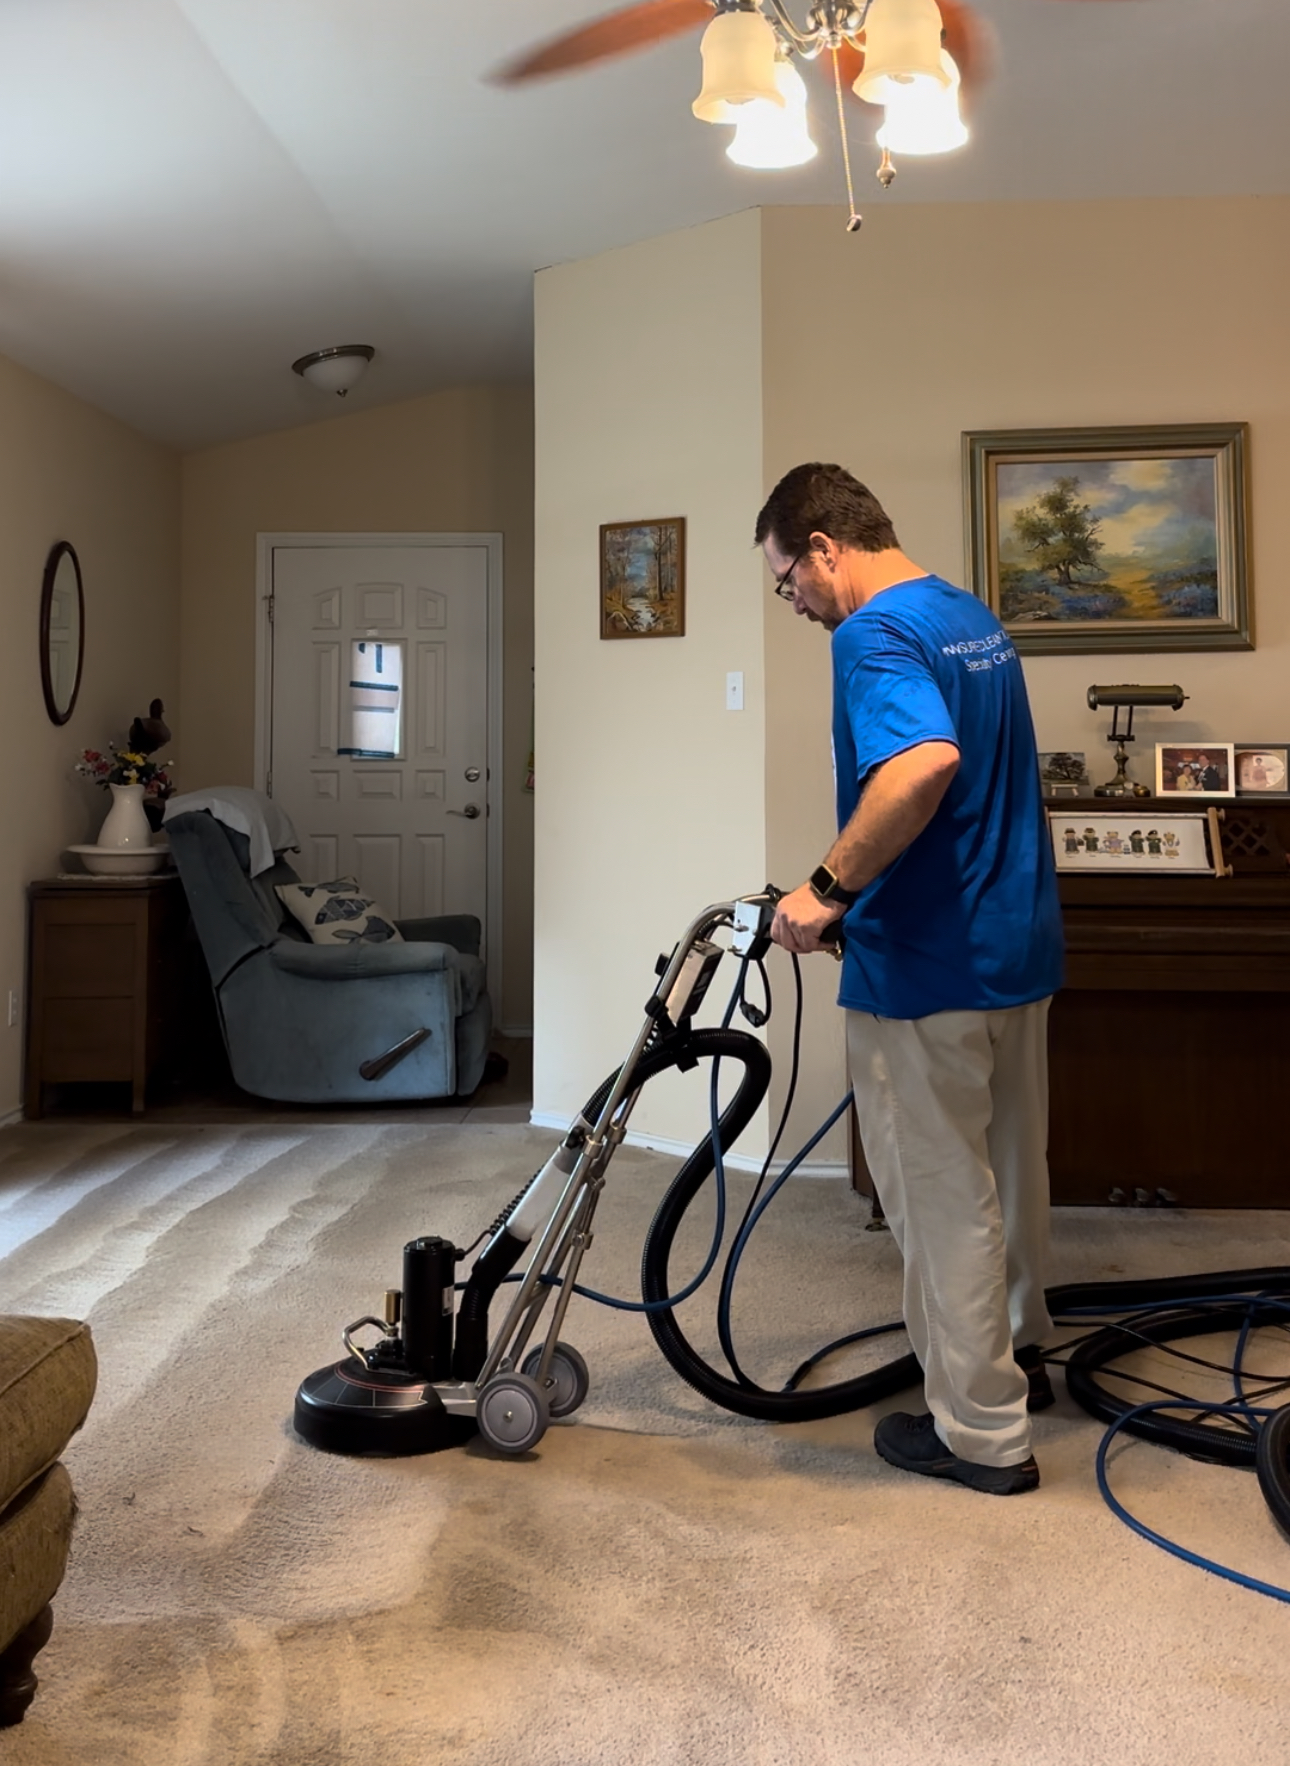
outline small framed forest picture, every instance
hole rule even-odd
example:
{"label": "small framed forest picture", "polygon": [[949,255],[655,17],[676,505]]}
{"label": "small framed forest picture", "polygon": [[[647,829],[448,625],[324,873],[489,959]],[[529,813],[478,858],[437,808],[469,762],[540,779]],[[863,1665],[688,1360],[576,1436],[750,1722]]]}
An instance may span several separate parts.
{"label": "small framed forest picture", "polygon": [[600,527],[600,636],[605,639],[677,637],[685,633],[685,521],[684,517],[605,524]]}

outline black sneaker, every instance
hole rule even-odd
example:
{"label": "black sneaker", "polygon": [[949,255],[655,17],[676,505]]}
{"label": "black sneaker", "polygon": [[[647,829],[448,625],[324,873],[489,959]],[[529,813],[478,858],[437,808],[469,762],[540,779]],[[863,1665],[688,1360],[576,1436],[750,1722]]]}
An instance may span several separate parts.
{"label": "black sneaker", "polygon": [[1027,1376],[1029,1388],[1026,1408],[1032,1413],[1043,1410],[1055,1403],[1055,1394],[1043,1358],[1043,1353],[1039,1345],[1030,1345],[1014,1350],[1014,1357],[1018,1365]]}
{"label": "black sneaker", "polygon": [[925,1475],[953,1480],[980,1491],[993,1494],[1013,1494],[1035,1489],[1039,1483],[1039,1469],[1033,1456],[1020,1464],[1006,1467],[992,1467],[964,1460],[951,1452],[939,1439],[930,1413],[919,1416],[898,1412],[881,1419],[875,1431],[874,1446],[881,1458],[898,1468]]}

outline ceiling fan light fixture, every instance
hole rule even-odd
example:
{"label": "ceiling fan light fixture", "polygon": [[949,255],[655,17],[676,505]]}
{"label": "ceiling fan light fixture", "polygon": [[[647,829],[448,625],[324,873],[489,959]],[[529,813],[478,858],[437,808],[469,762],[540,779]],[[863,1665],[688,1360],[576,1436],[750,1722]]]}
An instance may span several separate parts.
{"label": "ceiling fan light fixture", "polygon": [[364,343],[327,348],[309,353],[293,362],[292,370],[320,390],[343,398],[362,377],[375,353],[374,348]]}
{"label": "ceiling fan light fixture", "polygon": [[948,52],[942,51],[941,60],[951,82],[946,87],[934,87],[918,84],[901,90],[887,102],[885,121],[876,134],[876,144],[888,152],[915,156],[930,155],[951,151],[965,144],[970,136],[959,108],[960,78],[958,70]]}
{"label": "ceiling fan light fixture", "polygon": [[719,12],[707,26],[700,45],[703,64],[703,86],[691,109],[698,119],[710,123],[739,123],[739,109],[757,100],[781,109],[786,101],[776,82],[777,37],[771,24],[760,12],[741,9]]}
{"label": "ceiling fan light fixture", "polygon": [[941,61],[942,16],[934,0],[873,0],[865,25],[865,65],[852,87],[857,96],[870,103],[886,105],[918,89],[925,91],[945,89],[949,81]]}
{"label": "ceiling fan light fixture", "polygon": [[727,157],[736,164],[753,169],[784,169],[806,163],[817,155],[818,148],[810,136],[807,118],[807,89],[799,73],[789,60],[783,59],[776,64],[776,82],[784,101],[782,108],[757,100],[739,107],[734,139],[726,149]]}

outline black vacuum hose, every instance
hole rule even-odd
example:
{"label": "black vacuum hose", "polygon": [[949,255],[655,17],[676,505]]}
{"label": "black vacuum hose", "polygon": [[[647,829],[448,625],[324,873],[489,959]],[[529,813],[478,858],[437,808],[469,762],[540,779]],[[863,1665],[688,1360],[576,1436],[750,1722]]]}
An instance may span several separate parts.
{"label": "black vacuum hose", "polygon": [[[670,1308],[647,1313],[650,1330],[668,1363],[694,1389],[715,1404],[740,1415],[780,1423],[814,1420],[857,1410],[919,1382],[922,1374],[912,1353],[867,1374],[843,1382],[805,1391],[778,1392],[734,1382],[707,1364],[687,1340]],[[646,1238],[642,1261],[642,1297],[651,1303],[669,1295],[668,1264],[675,1237],[686,1212],[715,1167],[710,1135],[683,1166],[660,1203]]]}
{"label": "black vacuum hose", "polygon": [[[1106,1389],[1096,1377],[1100,1370],[1145,1346],[1144,1341],[1160,1344],[1226,1331],[1240,1331],[1251,1311],[1245,1303],[1233,1306],[1180,1310],[1163,1319],[1136,1323],[1132,1339],[1114,1325],[1100,1331],[1073,1351],[1065,1369],[1068,1389],[1084,1409],[1103,1422],[1114,1422],[1134,1408],[1137,1401]],[[1255,1463],[1256,1436],[1217,1424],[1185,1420],[1152,1410],[1124,1424],[1125,1431],[1208,1463],[1247,1468]],[[1253,1323],[1282,1321],[1284,1309],[1268,1309],[1264,1320],[1255,1307]],[[1204,1407],[1202,1398],[1188,1401],[1199,1409]]]}
{"label": "black vacuum hose", "polygon": [[[805,1391],[776,1391],[737,1383],[706,1363],[684,1335],[672,1310],[662,1309],[646,1315],[658,1346],[674,1370],[705,1398],[739,1415],[783,1423],[821,1419],[858,1410],[919,1383],[922,1372],[911,1353],[853,1379]],[[1290,1267],[1266,1268],[1134,1281],[1060,1284],[1046,1291],[1052,1315],[1087,1308],[1111,1311],[1245,1293],[1290,1294]],[[668,1188],[647,1234],[642,1263],[642,1295],[650,1303],[666,1298],[669,1291],[669,1258],[684,1215],[715,1167],[710,1136],[699,1146]],[[1185,1423],[1153,1412],[1124,1425],[1127,1431],[1217,1463],[1249,1465],[1254,1457],[1254,1441],[1214,1425]],[[1089,1413],[1111,1422],[1135,1406],[1098,1386],[1092,1371],[1131,1352],[1134,1343],[1112,1325],[1075,1351],[1067,1368],[1067,1382],[1072,1394]],[[1180,1327],[1177,1314],[1164,1324],[1138,1330],[1155,1341],[1241,1326],[1248,1310],[1243,1306],[1188,1315]]]}
{"label": "black vacuum hose", "polygon": [[[1112,1312],[1143,1307],[1177,1307],[1167,1318],[1133,1325],[1134,1336],[1111,1324],[1073,1351],[1066,1369],[1068,1389],[1085,1410],[1103,1421],[1114,1422],[1135,1406],[1099,1385],[1095,1372],[1131,1352],[1144,1337],[1155,1343],[1243,1326],[1249,1306],[1243,1301],[1226,1308],[1186,1309],[1186,1302],[1243,1295],[1290,1296],[1290,1267],[1272,1267],[1138,1280],[1060,1284],[1046,1290],[1047,1306],[1054,1317],[1084,1309]],[[706,1363],[681,1330],[673,1310],[662,1307],[647,1314],[650,1330],[668,1363],[690,1386],[712,1402],[736,1414],[781,1423],[815,1420],[859,1410],[919,1383],[922,1372],[911,1353],[850,1380],[808,1390],[775,1391],[737,1382]],[[700,1058],[733,1058],[745,1066],[744,1080],[719,1122],[723,1148],[732,1146],[767,1091],[772,1063],[763,1043],[745,1032],[706,1028],[668,1036],[641,1055],[632,1078],[637,1086],[673,1067],[690,1068]],[[642,1260],[642,1297],[654,1306],[669,1296],[669,1260],[683,1217],[716,1167],[711,1133],[686,1160],[664,1196],[647,1233]],[[1214,1463],[1250,1466],[1255,1458],[1255,1439],[1217,1425],[1189,1422],[1149,1412],[1125,1424],[1125,1431]],[[1286,1467],[1290,1422],[1276,1437],[1264,1429],[1259,1439],[1269,1439],[1267,1480],[1281,1489],[1284,1512],[1290,1518],[1290,1474]],[[617,1079],[616,1072],[606,1079],[583,1108],[584,1121],[596,1121]],[[1284,1321],[1284,1309],[1269,1309],[1269,1321]]]}
{"label": "black vacuum hose", "polygon": [[1256,1468],[1261,1490],[1277,1522],[1286,1533],[1290,1535],[1290,1406],[1286,1406],[1265,1422],[1259,1434],[1256,1453]]}

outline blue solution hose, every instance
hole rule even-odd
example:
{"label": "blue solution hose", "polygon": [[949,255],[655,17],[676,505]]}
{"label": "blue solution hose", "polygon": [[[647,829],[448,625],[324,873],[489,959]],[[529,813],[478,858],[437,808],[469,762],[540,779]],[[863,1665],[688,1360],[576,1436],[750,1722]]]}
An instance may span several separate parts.
{"label": "blue solution hose", "polygon": [[[1111,1490],[1106,1469],[1107,1454],[1114,1438],[1131,1420],[1147,1413],[1180,1409],[1177,1399],[1140,1405],[1127,1412],[1108,1428],[1099,1445],[1096,1462],[1096,1471],[1099,1490],[1113,1513],[1134,1532],[1163,1550],[1183,1561],[1237,1585],[1290,1605],[1290,1589],[1252,1577],[1187,1549],[1151,1528],[1132,1514]],[[1212,1413],[1264,1418],[1275,1415],[1276,1411],[1251,1407],[1242,1402],[1226,1407],[1205,1407]]]}

